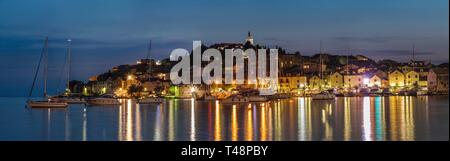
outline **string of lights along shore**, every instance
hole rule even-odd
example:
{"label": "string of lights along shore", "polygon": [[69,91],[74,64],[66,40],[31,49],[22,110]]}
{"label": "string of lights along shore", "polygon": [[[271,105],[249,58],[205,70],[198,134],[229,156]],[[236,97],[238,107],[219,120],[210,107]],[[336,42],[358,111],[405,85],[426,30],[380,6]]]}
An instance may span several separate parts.
{"label": "string of lights along shore", "polygon": [[[413,95],[444,94],[448,93],[448,63],[433,64],[429,61],[415,59],[415,49],[412,45],[410,52],[410,61],[404,62],[397,62],[393,60],[382,60],[377,62],[364,55],[330,55],[321,49],[320,53],[310,56],[304,56],[299,52],[289,53],[281,47],[277,47],[279,53],[278,58],[278,83],[276,87],[277,93],[293,96],[305,96],[326,91],[339,96],[372,95]],[[238,68],[234,63],[233,72],[244,72],[245,83],[237,84],[235,78],[231,84],[225,84],[223,80],[215,80],[211,85],[201,84],[189,84],[173,85],[170,80],[170,69],[178,62],[167,59],[160,60],[147,58],[139,60],[134,64],[129,64],[117,66],[105,73],[90,77],[88,82],[72,81],[70,92],[80,93],[86,96],[94,95],[113,94],[123,98],[157,96],[167,96],[179,98],[184,98],[212,96],[224,98],[231,96],[239,92],[250,92],[262,88],[267,88],[267,84],[248,80],[248,72],[249,61],[245,59],[243,68]],[[213,48],[219,50],[224,60],[226,49],[265,49],[264,45],[255,43],[252,33],[249,31],[247,36],[242,43],[219,43],[208,46],[202,45],[202,51],[208,48]],[[203,68],[209,62],[202,62]],[[151,46],[147,54],[151,56]],[[270,59],[266,59],[268,67]]]}

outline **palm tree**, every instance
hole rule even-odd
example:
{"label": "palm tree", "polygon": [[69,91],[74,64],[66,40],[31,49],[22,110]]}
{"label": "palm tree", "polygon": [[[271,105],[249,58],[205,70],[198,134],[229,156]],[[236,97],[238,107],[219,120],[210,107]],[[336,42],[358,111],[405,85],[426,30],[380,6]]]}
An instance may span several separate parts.
{"label": "palm tree", "polygon": [[127,94],[132,97],[134,98],[138,98],[142,96],[141,95],[144,90],[143,86],[139,85],[136,85],[135,84],[131,85],[128,89]]}

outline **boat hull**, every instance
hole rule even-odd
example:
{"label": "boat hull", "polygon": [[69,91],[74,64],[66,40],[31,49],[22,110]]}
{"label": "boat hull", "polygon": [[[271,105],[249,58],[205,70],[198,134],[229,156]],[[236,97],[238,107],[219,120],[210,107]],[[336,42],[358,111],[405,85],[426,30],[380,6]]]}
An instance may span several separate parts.
{"label": "boat hull", "polygon": [[221,101],[221,103],[229,104],[232,103],[248,103],[249,101],[249,99],[245,97],[241,97],[243,98],[228,98]]}
{"label": "boat hull", "polygon": [[109,98],[94,98],[96,99],[91,99],[87,100],[87,104],[90,105],[120,105],[120,103],[117,99]]}
{"label": "boat hull", "polygon": [[249,102],[264,102],[268,101],[268,98],[260,96],[252,96],[248,98]]}
{"label": "boat hull", "polygon": [[148,104],[157,103],[161,103],[165,100],[162,98],[144,98],[146,99],[142,99],[137,102],[140,104]]}
{"label": "boat hull", "polygon": [[324,94],[326,95],[319,94],[315,94],[317,95],[313,95],[310,97],[314,100],[334,100],[335,98],[335,96],[331,94]]}
{"label": "boat hull", "polygon": [[69,105],[67,103],[63,102],[59,102],[43,101],[28,101],[27,104],[28,107],[33,108],[65,108]]}
{"label": "boat hull", "polygon": [[86,103],[85,99],[81,98],[55,98],[52,100],[54,100],[58,102],[64,102],[70,104],[82,104]]}

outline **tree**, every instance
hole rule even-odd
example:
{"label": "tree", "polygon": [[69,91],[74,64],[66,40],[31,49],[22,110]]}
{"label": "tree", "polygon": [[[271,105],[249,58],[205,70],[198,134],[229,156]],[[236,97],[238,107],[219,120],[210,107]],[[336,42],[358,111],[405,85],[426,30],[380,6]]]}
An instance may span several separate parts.
{"label": "tree", "polygon": [[136,85],[135,84],[131,85],[128,89],[127,94],[132,97],[134,98],[138,98],[142,96],[141,95],[144,89],[143,86],[139,85]]}

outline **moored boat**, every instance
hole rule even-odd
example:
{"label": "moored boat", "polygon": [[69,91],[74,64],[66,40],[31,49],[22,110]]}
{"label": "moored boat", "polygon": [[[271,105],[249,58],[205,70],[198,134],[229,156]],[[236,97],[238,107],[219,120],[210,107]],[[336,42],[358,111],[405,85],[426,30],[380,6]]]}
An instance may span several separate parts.
{"label": "moored boat", "polygon": [[84,98],[80,97],[63,96],[59,96],[55,97],[51,97],[50,99],[57,102],[64,102],[70,104],[82,104],[86,103],[86,100]]}
{"label": "moored boat", "polygon": [[28,101],[27,102],[27,106],[33,108],[65,108],[69,105],[67,103],[63,102],[57,102],[49,100],[47,101],[43,100],[39,101],[30,100]]}
{"label": "moored boat", "polygon": [[88,105],[118,105],[120,104],[119,100],[115,97],[111,95],[104,95],[100,97],[91,98],[86,101]]}
{"label": "moored boat", "polygon": [[148,98],[139,99],[138,102],[140,104],[147,104],[158,103],[162,103],[164,100],[164,98],[156,97],[146,97]]}
{"label": "moored boat", "polygon": [[44,78],[43,85],[44,83],[43,93],[43,97],[45,97],[41,100],[30,100],[30,98],[27,102],[27,107],[34,108],[64,108],[68,106],[68,104],[64,102],[55,101],[47,98],[47,87],[48,67],[48,39],[46,36],[43,49],[41,53],[40,59],[35,73],[34,78],[31,89],[29,93],[29,98],[31,97],[34,87],[36,80],[40,67],[42,61],[44,61],[44,68],[43,75],[44,73]]}
{"label": "moored boat", "polygon": [[203,97],[203,100],[216,100],[219,98],[217,96],[207,95]]}
{"label": "moored boat", "polygon": [[235,96],[231,96],[221,101],[221,103],[245,103],[249,102],[249,101],[248,97],[240,96],[241,95],[237,95]]}
{"label": "moored boat", "polygon": [[313,100],[331,100],[335,99],[335,95],[327,92],[320,92],[322,93],[312,94],[311,97]]}
{"label": "moored boat", "polygon": [[249,102],[263,102],[268,101],[268,98],[263,96],[249,96],[248,98]]}

